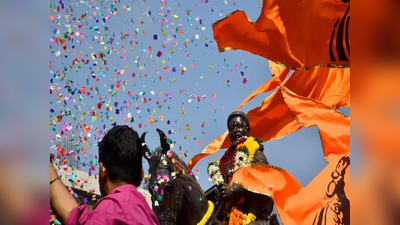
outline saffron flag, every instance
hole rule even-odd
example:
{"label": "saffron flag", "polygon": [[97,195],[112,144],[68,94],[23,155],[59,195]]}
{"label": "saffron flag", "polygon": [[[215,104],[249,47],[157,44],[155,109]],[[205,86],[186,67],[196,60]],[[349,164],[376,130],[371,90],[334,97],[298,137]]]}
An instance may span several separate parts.
{"label": "saffron flag", "polygon": [[[277,87],[282,80],[284,80],[290,71],[289,69],[280,67],[280,66],[270,61],[270,67],[273,77],[273,78],[267,81],[254,91],[239,105],[238,110],[250,101],[259,94],[271,91]],[[225,133],[221,135],[216,139],[206,146],[206,148],[199,154],[195,156],[189,161],[188,166],[190,170],[196,165],[199,160],[216,152],[220,149],[222,144],[227,138],[229,134],[227,130]]]}
{"label": "saffron flag", "polygon": [[[287,103],[297,122],[305,127],[317,126],[319,130],[325,158],[329,164],[305,187],[302,187],[296,179],[283,169],[266,165],[243,167],[237,170],[233,176],[230,185],[237,183],[246,189],[254,192],[269,196],[274,200],[276,208],[281,220],[284,225],[310,225],[325,224],[330,225],[343,224],[345,225],[350,224],[350,119],[340,113],[335,111],[321,103],[311,99],[299,96],[288,90],[284,86],[279,90]],[[305,106],[308,110],[303,110]]]}
{"label": "saffron flag", "polygon": [[[344,108],[350,106],[350,69],[344,68],[334,68],[316,67],[316,68],[305,72],[299,71],[294,72],[281,84],[285,87],[300,96],[308,97],[321,102],[334,109]],[[251,135],[256,137],[261,138],[265,141],[269,141],[283,137],[302,128],[302,127],[296,120],[286,103],[280,90],[276,90],[262,102],[261,106],[255,108],[247,113],[250,123]],[[188,166],[191,170],[197,162],[203,158],[216,152],[221,148],[228,148],[230,143],[228,136],[228,130],[226,132],[213,141],[199,154],[195,156],[189,161]],[[272,89],[264,89],[266,92],[271,90],[279,84],[279,79],[284,76],[276,76],[265,83],[271,82],[273,85],[269,86],[265,84],[261,85]],[[280,71],[285,75],[286,70]],[[253,92],[245,101],[255,93]],[[309,110],[304,107],[303,110]],[[262,93],[258,91],[256,94]],[[239,108],[244,104],[242,103]]]}
{"label": "saffron flag", "polygon": [[213,26],[214,37],[221,52],[229,50],[235,50],[240,49],[266,58],[294,70],[305,70],[310,69],[316,66],[333,67],[350,67],[350,34],[349,30],[350,22],[350,0],[264,0],[261,14],[256,22],[250,22],[245,13],[239,10],[232,13],[225,18],[214,23]]}
{"label": "saffron flag", "polygon": [[273,78],[267,81],[254,91],[241,103],[237,109],[238,110],[243,106],[253,99],[253,98],[262,93],[265,93],[271,91],[277,87],[281,81],[285,80],[286,76],[289,74],[290,70],[287,68],[283,68],[276,64],[270,61],[270,66],[273,77]]}

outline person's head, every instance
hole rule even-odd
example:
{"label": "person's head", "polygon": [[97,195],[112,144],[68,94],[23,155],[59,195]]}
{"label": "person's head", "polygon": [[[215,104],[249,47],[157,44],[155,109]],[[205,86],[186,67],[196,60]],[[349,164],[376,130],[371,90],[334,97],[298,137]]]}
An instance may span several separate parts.
{"label": "person's head", "polygon": [[113,190],[107,190],[111,187],[126,184],[131,184],[139,187],[143,178],[142,155],[142,145],[138,133],[131,128],[125,125],[118,125],[109,130],[99,144],[99,181],[101,196],[105,196]]}
{"label": "person's head", "polygon": [[240,111],[233,111],[229,116],[227,122],[229,132],[229,136],[233,146],[236,146],[240,140],[243,136],[249,136],[250,134],[250,126],[249,121],[245,113],[244,113]]}

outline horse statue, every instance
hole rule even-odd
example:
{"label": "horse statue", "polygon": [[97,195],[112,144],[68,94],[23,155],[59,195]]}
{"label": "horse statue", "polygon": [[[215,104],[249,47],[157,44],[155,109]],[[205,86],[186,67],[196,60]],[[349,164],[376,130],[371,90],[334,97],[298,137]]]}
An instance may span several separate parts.
{"label": "horse statue", "polygon": [[149,166],[149,174],[147,186],[148,190],[152,196],[151,198],[153,209],[157,218],[161,225],[186,225],[209,224],[209,220],[213,211],[213,204],[208,201],[203,191],[193,175],[189,170],[186,164],[179,157],[176,153],[170,150],[169,140],[162,130],[157,129],[160,139],[161,145],[151,152],[145,141],[146,132],[142,134],[141,138],[143,149],[143,156],[148,160]]}

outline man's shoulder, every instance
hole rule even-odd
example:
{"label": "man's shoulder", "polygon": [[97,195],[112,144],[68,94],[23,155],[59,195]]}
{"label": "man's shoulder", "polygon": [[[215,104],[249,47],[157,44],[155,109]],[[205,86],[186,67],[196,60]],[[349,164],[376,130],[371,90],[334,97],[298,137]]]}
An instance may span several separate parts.
{"label": "man's shoulder", "polygon": [[99,202],[98,207],[102,208],[103,207],[107,207],[107,205],[114,204],[129,204],[130,206],[141,205],[151,206],[151,196],[149,192],[143,189],[138,189],[132,185],[131,184],[132,187],[128,186],[123,188],[120,188],[113,193],[102,198]]}

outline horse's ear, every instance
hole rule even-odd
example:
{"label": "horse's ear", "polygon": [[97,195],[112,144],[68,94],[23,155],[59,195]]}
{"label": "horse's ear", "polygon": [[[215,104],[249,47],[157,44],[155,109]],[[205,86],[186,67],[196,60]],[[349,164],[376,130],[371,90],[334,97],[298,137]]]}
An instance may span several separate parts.
{"label": "horse's ear", "polygon": [[149,161],[151,156],[150,150],[145,141],[145,137],[147,133],[148,132],[144,132],[141,136],[140,140],[141,138],[142,150],[142,154],[146,159],[147,160]]}
{"label": "horse's ear", "polygon": [[167,138],[164,132],[161,130],[157,128],[158,129],[156,129],[159,134],[161,147],[163,150],[165,154],[170,150],[170,146],[167,142]]}

